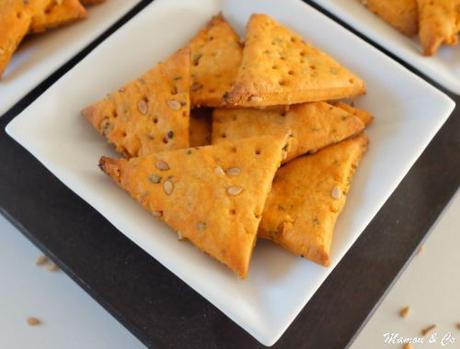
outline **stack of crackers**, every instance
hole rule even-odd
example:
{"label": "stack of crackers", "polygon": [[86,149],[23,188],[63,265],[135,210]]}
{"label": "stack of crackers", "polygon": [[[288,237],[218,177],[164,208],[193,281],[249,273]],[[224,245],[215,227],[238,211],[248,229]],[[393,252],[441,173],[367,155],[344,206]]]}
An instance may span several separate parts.
{"label": "stack of crackers", "polygon": [[330,250],[336,221],[345,204],[352,177],[368,145],[368,139],[362,132],[373,120],[373,116],[340,100],[365,94],[365,84],[359,77],[294,32],[267,15],[254,13],[248,22],[244,44],[222,15],[215,16],[187,45],[137,79],[128,83],[101,100],[85,108],[82,113],[98,132],[108,140],[124,158],[101,157],[100,168],[154,216],[164,221],[182,237],[226,265],[242,278],[246,277],[257,237],[269,239],[295,254],[325,266],[330,264]]}
{"label": "stack of crackers", "polygon": [[423,53],[428,56],[434,55],[442,44],[455,45],[458,43],[458,34],[460,31],[460,0],[359,0],[369,9],[398,30],[404,34],[410,37],[414,36],[418,34],[422,45]]}
{"label": "stack of crackers", "polygon": [[3,73],[15,52],[26,35],[29,34],[41,33],[46,31],[84,18],[88,15],[84,6],[88,6],[103,2],[105,0],[4,0],[0,0],[0,79]]}

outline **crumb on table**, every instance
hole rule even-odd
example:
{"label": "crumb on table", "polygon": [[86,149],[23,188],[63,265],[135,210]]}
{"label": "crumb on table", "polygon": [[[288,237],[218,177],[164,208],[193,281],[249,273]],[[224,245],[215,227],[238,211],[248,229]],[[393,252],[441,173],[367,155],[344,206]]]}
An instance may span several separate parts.
{"label": "crumb on table", "polygon": [[27,320],[27,324],[30,326],[36,326],[41,324],[41,320],[35,317],[28,317]]}
{"label": "crumb on table", "polygon": [[400,309],[399,314],[402,318],[407,318],[408,314],[409,314],[410,308],[409,306],[404,306],[404,307]]}
{"label": "crumb on table", "polygon": [[38,266],[42,266],[48,263],[49,261],[48,257],[44,255],[42,255],[38,257],[35,263]]}

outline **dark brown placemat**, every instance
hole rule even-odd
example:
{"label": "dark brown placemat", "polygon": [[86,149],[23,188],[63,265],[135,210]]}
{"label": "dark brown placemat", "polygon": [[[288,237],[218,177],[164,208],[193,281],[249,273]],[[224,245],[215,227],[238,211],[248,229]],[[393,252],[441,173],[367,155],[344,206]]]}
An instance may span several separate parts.
{"label": "dark brown placemat", "polygon": [[[5,134],[4,128],[7,123],[98,44],[150,1],[146,0],[82,52],[13,107],[0,121],[0,211],[46,254],[50,257],[85,290],[149,347],[168,348],[259,348],[260,344],[208,302],[129,240],[86,203],[60,182],[31,155]],[[275,346],[289,348],[343,348],[347,344],[408,260],[460,184],[460,112],[457,107],[452,115],[381,210]],[[451,96],[459,103],[460,98]]]}

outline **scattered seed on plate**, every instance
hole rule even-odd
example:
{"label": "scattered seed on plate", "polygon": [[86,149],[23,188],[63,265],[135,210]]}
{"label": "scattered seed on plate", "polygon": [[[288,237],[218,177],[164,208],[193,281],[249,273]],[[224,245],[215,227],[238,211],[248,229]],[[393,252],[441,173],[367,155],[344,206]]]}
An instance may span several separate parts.
{"label": "scattered seed on plate", "polygon": [[163,183],[163,189],[166,195],[171,195],[174,190],[174,185],[172,181],[168,179],[168,180]]}
{"label": "scattered seed on plate", "polygon": [[226,172],[229,176],[237,176],[241,173],[241,169],[237,167],[234,167],[227,169]]}
{"label": "scattered seed on plate", "polygon": [[434,329],[436,329],[437,326],[434,324],[432,325],[431,325],[421,330],[421,332],[422,336],[426,336],[431,333]]}
{"label": "scattered seed on plate", "polygon": [[30,326],[36,326],[41,324],[41,320],[35,317],[28,317],[27,320],[27,324]]}
{"label": "scattered seed on plate", "polygon": [[166,161],[160,160],[158,160],[155,164],[155,166],[158,170],[165,171],[169,170],[170,169],[169,165]]}
{"label": "scattered seed on plate", "polygon": [[44,255],[42,255],[38,257],[35,263],[38,266],[42,266],[48,263],[49,261],[48,257]]}
{"label": "scattered seed on plate", "polygon": [[170,100],[167,102],[169,107],[172,109],[177,111],[178,110],[181,108],[181,103],[178,101],[174,100]]}
{"label": "scattered seed on plate", "polygon": [[409,314],[410,308],[409,306],[404,306],[404,307],[400,309],[399,313],[402,318],[407,318],[408,314]]}
{"label": "scattered seed on plate", "polygon": [[342,194],[342,190],[338,186],[334,186],[334,187],[331,192],[331,197],[335,200],[339,200],[341,198]]}
{"label": "scattered seed on plate", "polygon": [[232,196],[236,196],[240,194],[243,190],[244,189],[238,186],[231,186],[227,188],[227,193]]}

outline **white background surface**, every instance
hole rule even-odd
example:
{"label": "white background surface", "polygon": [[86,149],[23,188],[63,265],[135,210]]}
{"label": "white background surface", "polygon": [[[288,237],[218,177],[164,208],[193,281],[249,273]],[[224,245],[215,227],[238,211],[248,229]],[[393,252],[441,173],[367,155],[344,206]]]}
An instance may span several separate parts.
{"label": "white background surface", "polygon": [[[272,0],[258,1],[236,0],[156,0],[100,45],[57,82],[8,125],[7,132],[27,149],[59,179],[97,210],[124,234],[262,343],[270,346],[280,337],[387,199],[452,111],[454,104],[448,97],[339,25],[299,0]],[[338,220],[331,249],[331,267],[325,268],[296,257],[270,243],[257,243],[251,264],[251,272],[246,280],[240,280],[219,264],[188,243],[178,243],[177,238],[166,225],[155,219],[100,171],[97,166],[101,155],[111,154],[110,148],[80,115],[80,109],[150,68],[156,63],[186,44],[199,29],[221,9],[235,27],[241,33],[251,13],[266,13],[275,17],[354,71],[366,81],[369,93],[356,100],[357,105],[376,115],[375,123],[367,130],[371,144],[353,180],[353,187],[347,199],[347,206]],[[165,32],[165,24],[175,23]]]}
{"label": "white background surface", "polygon": [[[374,349],[393,348],[402,348],[402,345],[389,345],[384,343],[384,333],[398,333],[403,337],[421,336],[420,330],[436,323],[437,341],[431,344],[427,343],[414,345],[414,348],[460,348],[460,330],[456,328],[455,324],[460,322],[460,223],[460,191],[459,191],[433,226],[424,244],[421,253],[415,255],[407,268],[397,282],[391,289],[377,310],[353,344],[350,349],[359,349],[370,348]],[[440,340],[450,332],[456,339],[456,343],[443,346]],[[410,305],[410,312],[408,317],[404,319],[399,316],[399,310],[406,305]]]}
{"label": "white background surface", "polygon": [[[29,348],[40,349],[82,348],[89,349],[138,349],[145,347],[62,272],[51,273],[34,265],[35,260],[41,253],[0,215],[0,331],[0,348],[17,349]],[[460,330],[454,329],[454,324],[460,321],[460,255],[458,251],[460,244],[459,223],[460,191],[444,211],[432,229],[422,253],[415,257],[352,345],[351,349],[360,349],[401,348],[401,345],[386,345],[383,341],[383,333],[395,331],[405,336],[417,336],[421,328],[433,323],[438,324],[440,335],[451,331],[457,338],[456,346],[447,346],[442,348],[458,348],[460,341]],[[26,323],[26,318],[32,315],[41,318],[44,322],[40,327],[29,327]],[[407,319],[401,319],[397,314],[402,305],[411,305],[411,312]],[[431,345],[425,344],[415,348],[431,348],[442,347],[438,344]]]}

